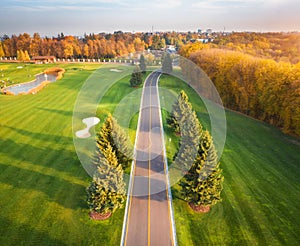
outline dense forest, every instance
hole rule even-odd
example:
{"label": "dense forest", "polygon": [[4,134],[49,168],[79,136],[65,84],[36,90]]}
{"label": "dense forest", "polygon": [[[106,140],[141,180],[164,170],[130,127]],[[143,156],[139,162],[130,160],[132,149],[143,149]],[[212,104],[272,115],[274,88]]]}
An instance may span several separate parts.
{"label": "dense forest", "polygon": [[0,40],[0,57],[16,57],[18,51],[21,52],[28,53],[30,57],[37,56],[55,56],[58,58],[110,58],[148,49],[159,50],[165,48],[166,45],[175,45],[179,47],[188,42],[192,37],[191,35],[172,32],[168,33],[160,33],[156,34],[148,33],[135,33],[137,34],[118,32],[113,33],[115,34],[93,34],[85,35],[82,37],[66,36],[62,33],[55,37],[50,38],[46,37],[42,37],[36,32],[32,37],[26,33],[18,35],[12,35],[11,37],[4,35]]}
{"label": "dense forest", "polygon": [[[182,48],[180,54],[190,59],[202,68],[211,79],[221,96],[224,106],[272,124],[283,129],[284,132],[300,136],[300,63],[293,64],[290,62],[278,62],[272,59],[262,58],[258,56],[249,55],[247,51],[234,51],[226,49],[221,49],[213,45],[196,44],[188,45]],[[181,64],[186,76],[190,76],[192,73],[189,68]],[[253,51],[256,48],[252,47]]]}
{"label": "dense forest", "polygon": [[300,33],[240,33],[233,33],[233,34],[226,36],[221,37],[215,40],[214,42],[219,48],[232,50],[239,51],[255,56],[263,58],[271,58],[277,61],[281,61],[290,62],[294,64],[300,62]]}

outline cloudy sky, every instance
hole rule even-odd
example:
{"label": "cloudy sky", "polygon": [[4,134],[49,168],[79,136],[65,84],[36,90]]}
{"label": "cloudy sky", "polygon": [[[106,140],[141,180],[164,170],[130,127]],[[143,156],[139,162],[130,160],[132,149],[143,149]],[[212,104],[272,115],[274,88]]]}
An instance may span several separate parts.
{"label": "cloudy sky", "polygon": [[42,35],[52,36],[62,32],[66,34],[82,35],[85,31],[87,33],[112,32],[117,30],[130,31],[150,31],[153,25],[155,31],[195,31],[199,28],[204,29],[211,28],[215,30],[240,31],[300,31],[300,0],[249,0],[245,1],[239,0],[87,0],[67,0],[63,1],[59,0],[0,0],[0,35],[6,34],[10,35],[26,32],[32,34],[37,31]]}

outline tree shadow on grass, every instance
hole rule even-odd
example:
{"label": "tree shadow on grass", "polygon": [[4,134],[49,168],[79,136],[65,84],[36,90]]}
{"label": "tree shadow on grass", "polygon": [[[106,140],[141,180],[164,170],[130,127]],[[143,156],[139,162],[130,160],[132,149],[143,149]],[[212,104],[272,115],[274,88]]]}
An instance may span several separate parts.
{"label": "tree shadow on grass", "polygon": [[25,161],[35,165],[43,166],[54,169],[58,171],[67,172],[76,177],[82,179],[84,172],[78,159],[75,152],[62,149],[57,150],[49,148],[48,146],[42,147],[36,147],[29,144],[24,143],[20,144],[14,141],[10,140],[3,140],[0,145],[0,152],[13,158],[21,161]]}
{"label": "tree shadow on grass", "polygon": [[68,137],[59,135],[48,134],[42,133],[33,132],[25,130],[7,126],[4,126],[2,127],[7,128],[16,132],[26,137],[30,137],[34,139],[42,140],[47,142],[51,142],[55,143],[59,142],[68,143],[72,143],[73,139],[72,137]]}
{"label": "tree shadow on grass", "polygon": [[[57,239],[51,238],[48,234],[47,232],[38,231],[34,229],[29,225],[24,224],[20,224],[10,220],[9,219],[4,217],[0,217],[0,244],[3,245],[21,245],[19,244],[26,245],[62,245],[60,246],[68,245],[63,242]],[[12,232],[16,232],[13,234],[12,236]]]}
{"label": "tree shadow on grass", "polygon": [[[72,209],[85,208],[86,206],[84,200],[85,190],[84,186],[72,183],[54,176],[42,174],[34,171],[31,171],[0,163],[0,173],[4,175],[1,176],[1,182],[12,186],[18,189],[35,190],[43,193],[49,197],[51,201],[55,202],[64,207]],[[6,172],[13,174],[11,175],[5,175]],[[71,196],[74,199],[70,199]]]}
{"label": "tree shadow on grass", "polygon": [[64,110],[54,109],[46,108],[38,107],[37,109],[53,113],[60,114],[65,116],[69,116],[68,117],[73,115],[73,111],[68,111]]}

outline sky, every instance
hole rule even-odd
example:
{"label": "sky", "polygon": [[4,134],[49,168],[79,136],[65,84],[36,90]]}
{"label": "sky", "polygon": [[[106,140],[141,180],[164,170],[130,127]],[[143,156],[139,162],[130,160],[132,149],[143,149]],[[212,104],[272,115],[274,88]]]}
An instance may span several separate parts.
{"label": "sky", "polygon": [[126,31],[144,32],[151,31],[153,26],[154,31],[196,31],[199,29],[205,30],[210,28],[216,31],[255,31],[261,32],[276,31],[300,31],[300,0],[250,0],[246,1],[238,0],[128,0],[64,0],[0,0],[0,35],[5,35],[18,34],[26,32],[30,34],[37,32],[44,36],[54,36],[62,32],[66,35],[82,35],[85,33],[90,33],[111,32],[119,30]]}

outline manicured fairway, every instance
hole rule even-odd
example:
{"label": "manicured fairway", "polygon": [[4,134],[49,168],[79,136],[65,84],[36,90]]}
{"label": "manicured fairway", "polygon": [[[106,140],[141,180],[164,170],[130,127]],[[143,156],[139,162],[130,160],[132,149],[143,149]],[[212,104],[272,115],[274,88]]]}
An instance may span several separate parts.
{"label": "manicured fairway", "polygon": [[[14,96],[6,96],[0,95],[0,125],[1,129],[0,154],[0,245],[116,245],[120,242],[124,209],[117,211],[108,221],[100,222],[92,222],[88,217],[88,211],[85,201],[85,190],[91,178],[87,175],[77,157],[73,146],[72,129],[72,117],[74,104],[78,93],[83,83],[88,77],[99,65],[87,65],[74,64],[70,65],[61,65],[68,70],[63,79],[47,86],[36,95]],[[109,65],[97,72],[109,76]]]}
{"label": "manicured fairway", "polygon": [[[0,241],[0,245],[119,245],[123,221],[124,209],[117,211],[108,221],[94,222],[89,220],[85,200],[85,189],[90,180],[77,158],[73,143],[72,132],[72,114],[77,95],[83,83],[99,65],[70,64],[61,66],[68,69],[63,79],[49,85],[36,95],[14,96],[0,96]],[[300,241],[300,186],[299,182],[300,168],[300,149],[299,140],[286,136],[275,128],[268,125],[228,111],[227,115],[228,131],[225,149],[221,162],[225,178],[223,197],[223,202],[215,206],[209,214],[203,215],[194,214],[178,196],[177,186],[173,187],[175,218],[179,245],[223,244],[232,245],[298,245]],[[138,89],[129,88],[127,77],[110,88],[102,99],[97,114],[102,121],[107,113],[119,107],[123,109],[130,100],[138,105],[140,99]],[[183,88],[187,91],[203,124],[208,128],[209,120],[205,110],[193,91],[178,81],[164,77],[159,85],[178,91]],[[174,153],[177,144],[175,136],[166,127],[167,139],[174,138],[170,145],[166,140],[168,154]],[[133,110],[129,126],[131,136],[133,140],[136,128],[137,115]],[[111,66],[104,65],[97,73],[109,77]],[[123,105],[119,103],[123,95],[134,92]],[[126,122],[120,120],[121,125],[126,126]]]}
{"label": "manicured fairway", "polygon": [[[300,245],[300,184],[299,180],[300,172],[300,141],[296,139],[283,134],[276,128],[233,112],[227,111],[227,139],[221,163],[225,178],[224,189],[222,194],[223,202],[213,207],[211,212],[207,214],[195,214],[180,198],[177,185],[173,187],[173,201],[178,241],[180,245]],[[207,113],[201,101],[193,90],[176,79],[163,76],[159,85],[178,92],[183,89],[187,92],[194,106],[203,125],[208,126],[209,124]],[[173,138],[171,144],[167,141],[167,151],[170,156],[176,151],[176,143],[174,144],[175,137],[165,125],[167,135],[166,139]],[[165,98],[161,98],[162,104]]]}
{"label": "manicured fairway", "polygon": [[[35,79],[34,75],[35,75],[42,72],[46,69],[55,65],[51,64],[43,64],[35,65],[37,64],[16,63],[0,63],[0,81],[5,81],[7,86],[14,84],[31,81]],[[83,67],[83,65],[79,65],[79,64],[77,66]],[[68,66],[70,65],[66,65],[64,66]]]}

